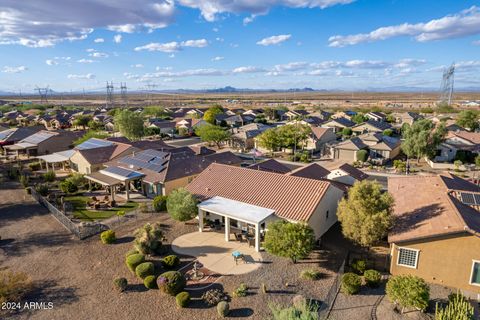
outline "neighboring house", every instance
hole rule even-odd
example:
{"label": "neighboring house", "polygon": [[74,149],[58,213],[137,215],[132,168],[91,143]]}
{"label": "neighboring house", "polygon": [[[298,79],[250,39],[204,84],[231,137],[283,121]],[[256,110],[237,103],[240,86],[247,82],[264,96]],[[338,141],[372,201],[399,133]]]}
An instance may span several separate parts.
{"label": "neighboring house", "polygon": [[242,114],[246,111],[243,109],[237,108],[239,109],[229,109],[225,111],[225,114],[229,115],[227,116],[232,116]]}
{"label": "neighboring house", "polygon": [[332,145],[331,151],[331,155],[333,159],[342,160],[348,162],[353,162],[357,161],[357,152],[360,150],[365,150],[369,147],[358,137],[352,137],[352,138],[336,144]]}
{"label": "neighboring house", "polygon": [[255,147],[255,138],[263,132],[268,129],[273,127],[263,124],[259,123],[252,123],[240,127],[235,129],[233,129],[233,133],[230,142],[229,140],[229,145],[232,147],[244,150],[248,150]]}
{"label": "neighboring house", "polygon": [[5,130],[0,131],[0,146],[2,147],[14,144],[36,133],[45,129],[43,126],[31,126],[29,127],[24,127],[12,128]]}
{"label": "neighboring house", "polygon": [[356,133],[356,134],[360,134],[370,132],[382,132],[387,129],[392,129],[392,127],[389,123],[385,122],[371,120],[367,120],[366,122],[356,125],[352,127],[352,131]]}
{"label": "neighboring house", "polygon": [[82,136],[84,132],[80,131],[72,132],[74,131],[53,131],[41,130],[25,138],[14,144],[3,147],[8,151],[15,151],[18,155],[21,153],[30,156],[44,155],[69,149],[73,146],[73,142]]}
{"label": "neighboring house", "polygon": [[348,111],[340,111],[336,112],[332,115],[331,116],[332,119],[347,118],[345,119],[351,120],[352,117],[357,114],[356,112],[347,110]]}
{"label": "neighboring house", "polygon": [[9,129],[10,128],[6,125],[2,124],[0,124],[0,132],[4,131]]}
{"label": "neighboring house", "polygon": [[288,167],[277,161],[273,159],[269,159],[261,162],[255,163],[247,167],[247,168],[257,170],[271,172],[283,174],[287,173],[291,171]]}
{"label": "neighboring house", "polygon": [[226,240],[230,239],[231,232],[238,232],[251,230],[255,235],[255,250],[260,251],[261,236],[268,228],[268,224],[276,220],[281,219],[293,222],[306,222],[314,231],[317,240],[337,222],[336,212],[338,203],[343,196],[344,192],[329,182],[245,168],[216,164],[211,165],[193,180],[186,188],[200,200],[199,206],[199,229],[203,232],[203,222],[204,218],[225,226]]}
{"label": "neighboring house", "polygon": [[343,129],[348,127],[351,128],[355,126],[354,122],[344,117],[335,118],[331,117],[333,118],[331,119],[322,125],[322,127],[334,128],[333,129],[335,133],[342,131]]}
{"label": "neighboring house", "polygon": [[386,120],[386,116],[384,113],[380,112],[369,112],[365,114],[365,118],[366,117],[371,120],[381,122],[385,122]]}
{"label": "neighboring house", "polygon": [[302,119],[306,118],[309,114],[309,112],[305,110],[297,109],[299,110],[290,110],[286,112],[282,115],[282,120],[287,120],[289,121]]}
{"label": "neighboring house", "polygon": [[131,154],[106,164],[107,167],[117,167],[134,171],[142,175],[142,189],[145,196],[152,198],[158,195],[168,195],[175,189],[186,186],[192,179],[213,163],[221,163],[235,166],[240,164],[242,160],[229,151],[225,152],[199,155],[188,152],[176,152],[173,150],[170,152],[165,152],[149,149]]}
{"label": "neighboring house", "polygon": [[181,128],[188,130],[188,132],[193,133],[197,127],[207,124],[207,123],[204,119],[189,118],[186,119],[180,119],[176,121],[176,126],[178,129]]}
{"label": "neighboring house", "polygon": [[311,126],[312,134],[307,141],[306,149],[310,150],[314,150],[315,152],[319,152],[323,155],[328,150],[327,145],[335,141],[337,137],[335,133],[333,128],[317,127]]}
{"label": "neighboring house", "polygon": [[457,155],[457,151],[463,151],[467,157],[474,156],[480,153],[480,132],[471,132],[463,130],[456,130],[454,131],[448,131],[447,135],[444,140],[437,148],[437,152],[433,160],[435,162],[451,162],[455,160]]}
{"label": "neighboring house", "polygon": [[332,115],[332,114],[326,111],[320,110],[321,111],[316,111],[310,114],[310,117],[316,117],[320,119],[324,122],[328,120]]}
{"label": "neighboring house", "polygon": [[395,118],[395,122],[400,126],[406,123],[407,124],[411,125],[416,121],[417,121],[424,118],[423,117],[417,113],[413,112],[401,112],[397,113],[394,113],[393,116]]}
{"label": "neighboring house", "polygon": [[369,175],[354,167],[346,163],[340,166],[336,169],[332,170],[327,176],[327,179],[340,182],[348,185],[352,185],[356,182],[366,180],[369,176]]}
{"label": "neighboring house", "polygon": [[258,116],[263,114],[265,112],[261,109],[252,109],[248,110],[244,112],[243,111],[243,115],[247,115],[255,117],[254,118]]}
{"label": "neighboring house", "polygon": [[362,135],[358,136],[362,141],[368,147],[369,153],[369,160],[379,164],[383,164],[387,161],[393,159],[399,155],[401,151],[401,140],[393,137],[385,136],[381,133],[367,133]]}
{"label": "neighboring house", "polygon": [[464,294],[480,299],[480,187],[449,173],[436,176],[426,176],[392,177],[388,178],[388,189],[395,201],[394,213],[396,221],[387,239],[390,244],[390,274],[395,275],[414,275],[422,278],[429,282],[461,290]]}
{"label": "neighboring house", "polygon": [[306,166],[303,166],[294,170],[289,173],[289,175],[306,178],[320,180],[327,179],[327,177],[330,173],[330,171],[320,165],[316,163],[313,163]]}
{"label": "neighboring house", "polygon": [[147,125],[149,127],[155,127],[159,129],[160,130],[160,134],[171,135],[175,133],[176,127],[176,122],[174,121],[170,121],[158,119],[150,119],[152,120],[148,120]]}

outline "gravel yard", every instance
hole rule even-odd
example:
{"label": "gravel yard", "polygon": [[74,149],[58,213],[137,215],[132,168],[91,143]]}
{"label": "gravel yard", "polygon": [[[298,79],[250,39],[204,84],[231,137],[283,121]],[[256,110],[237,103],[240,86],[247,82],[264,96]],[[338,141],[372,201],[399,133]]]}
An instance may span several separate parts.
{"label": "gravel yard", "polygon": [[[115,230],[119,239],[115,245],[102,245],[97,236],[81,241],[75,239],[44,209],[38,205],[21,189],[13,189],[7,184],[2,183],[3,187],[0,192],[0,262],[2,267],[9,267],[13,270],[23,271],[30,275],[37,287],[35,293],[28,297],[28,301],[53,302],[54,306],[51,310],[24,311],[8,316],[8,319],[137,319],[218,319],[215,308],[208,308],[198,298],[201,294],[200,290],[192,291],[193,300],[189,308],[178,310],[174,298],[164,296],[157,290],[148,290],[129,272],[124,263],[124,254],[131,248],[132,234],[136,228],[147,222],[160,222],[165,232],[168,243],[180,235],[197,230],[197,226],[193,224],[185,224],[172,221],[167,214],[147,215],[124,223]],[[295,294],[302,294],[309,298],[322,301],[329,289],[343,257],[342,250],[316,250],[309,258],[294,265],[288,260],[271,256],[262,252],[264,263],[260,268],[253,272],[239,276],[230,276],[222,277],[211,287],[222,287],[227,292],[231,292],[244,281],[250,288],[248,297],[240,298],[233,298],[230,304],[231,316],[240,318],[265,319],[270,315],[268,303],[289,304]],[[306,268],[315,268],[322,272],[322,279],[313,282],[299,279],[299,273]],[[121,294],[113,290],[112,280],[117,277],[126,277],[130,285],[126,292]],[[259,288],[264,282],[269,293],[263,294]],[[191,262],[192,257],[182,257],[183,264]],[[329,248],[327,240],[322,248]]]}

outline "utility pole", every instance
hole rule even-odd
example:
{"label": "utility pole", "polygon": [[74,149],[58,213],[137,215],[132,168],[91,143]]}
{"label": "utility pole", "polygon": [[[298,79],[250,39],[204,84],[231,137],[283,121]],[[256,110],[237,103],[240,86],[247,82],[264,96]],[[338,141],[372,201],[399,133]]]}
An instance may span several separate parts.
{"label": "utility pole", "polygon": [[449,105],[451,105],[453,95],[454,85],[455,64],[453,62],[452,64],[449,68],[445,69],[443,73],[442,80],[440,98],[440,103],[446,103]]}
{"label": "utility pole", "polygon": [[48,104],[48,95],[51,91],[49,88],[49,86],[42,88],[41,88],[37,86],[36,85],[36,89],[39,94],[40,98],[41,104]]}
{"label": "utility pole", "polygon": [[120,84],[121,94],[121,98],[123,102],[125,107],[128,107],[127,92],[127,87],[126,83],[122,83]]}
{"label": "utility pole", "polygon": [[106,91],[106,106],[109,107],[113,107],[114,105],[113,93],[114,89],[113,82],[110,82],[110,84],[107,80]]}

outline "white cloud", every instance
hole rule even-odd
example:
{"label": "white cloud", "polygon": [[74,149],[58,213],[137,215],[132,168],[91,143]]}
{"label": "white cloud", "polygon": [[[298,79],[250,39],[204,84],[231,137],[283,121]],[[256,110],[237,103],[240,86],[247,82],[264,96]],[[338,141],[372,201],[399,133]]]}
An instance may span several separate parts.
{"label": "white cloud", "polygon": [[255,20],[256,16],[254,15],[250,15],[252,16],[245,17],[243,20],[243,25],[247,25],[251,23]]}
{"label": "white cloud", "polygon": [[58,65],[58,62],[52,59],[48,59],[44,62],[48,65],[51,66]]}
{"label": "white cloud", "polygon": [[278,72],[289,71],[295,71],[299,70],[304,69],[310,65],[306,62],[292,62],[290,63],[278,65],[275,65],[273,69]]}
{"label": "white cloud", "polygon": [[105,40],[102,38],[97,38],[93,40],[95,41],[93,42],[98,43],[103,43]]}
{"label": "white cloud", "polygon": [[88,55],[95,58],[108,58],[109,56],[108,54],[101,52],[92,52]]}
{"label": "white cloud", "polygon": [[211,59],[213,61],[219,61],[224,60],[224,57],[220,56],[217,56]]}
{"label": "white cloud", "polygon": [[329,47],[342,47],[350,45],[355,45],[361,43],[378,41],[401,36],[412,36],[416,41],[421,42],[446,39],[453,39],[478,34],[480,34],[480,7],[472,6],[471,8],[464,10],[459,13],[452,15],[448,15],[439,19],[435,19],[427,22],[413,24],[407,23],[392,26],[382,27],[368,33],[363,33],[343,36],[341,35],[336,35],[329,38]]}
{"label": "white cloud", "polygon": [[182,5],[187,7],[196,8],[200,10],[203,17],[208,21],[214,21],[217,15],[223,13],[234,13],[238,14],[243,13],[247,13],[253,15],[259,15],[268,13],[271,8],[277,6],[282,6],[294,8],[319,8],[323,9],[332,6],[340,4],[348,4],[353,2],[356,0],[264,0],[260,1],[244,0],[238,0],[234,1],[230,0],[179,0],[178,2]]}
{"label": "white cloud", "polygon": [[130,66],[133,68],[142,68],[145,66],[142,64],[134,64]]}
{"label": "white cloud", "polygon": [[96,28],[103,28],[107,27],[118,32],[131,32],[144,29],[149,30],[164,27],[172,22],[175,14],[175,6],[173,1],[146,0],[128,1],[112,1],[96,0],[82,1],[37,0],[33,1],[3,1],[0,10],[0,19],[2,26],[0,30],[0,44],[17,44],[32,47],[44,47],[53,46],[58,42],[84,39]]}
{"label": "white cloud", "polygon": [[116,34],[118,35],[115,35],[113,39],[114,43],[118,43],[117,44],[121,43],[122,39],[122,35],[120,34]]}
{"label": "white cloud", "polygon": [[234,74],[239,73],[255,73],[264,72],[265,70],[265,69],[257,67],[251,66],[245,66],[241,67],[238,67],[232,70],[232,71]]}
{"label": "white cloud", "polygon": [[199,39],[197,40],[188,40],[181,42],[174,41],[166,43],[150,43],[143,46],[137,47],[133,50],[138,51],[159,51],[169,53],[181,51],[183,48],[188,47],[202,48],[208,46],[208,41],[205,39]]}
{"label": "white cloud", "polygon": [[257,42],[257,45],[268,46],[272,45],[276,45],[286,41],[290,39],[292,35],[288,34],[286,35],[278,35],[265,38]]}
{"label": "white cloud", "polygon": [[87,74],[70,74],[66,77],[69,79],[73,79],[90,80],[94,79],[97,77],[93,74],[89,73]]}
{"label": "white cloud", "polygon": [[4,68],[2,70],[3,73],[21,73],[26,71],[29,69],[25,66],[18,66],[14,67],[10,66],[4,66]]}
{"label": "white cloud", "polygon": [[82,59],[77,60],[77,63],[82,63],[89,64],[91,63],[98,62],[90,59],[86,59],[82,58]]}
{"label": "white cloud", "polygon": [[168,56],[170,58],[175,58],[175,54],[173,53]]}
{"label": "white cloud", "polygon": [[220,37],[216,37],[215,40],[219,42],[224,42],[224,39]]}

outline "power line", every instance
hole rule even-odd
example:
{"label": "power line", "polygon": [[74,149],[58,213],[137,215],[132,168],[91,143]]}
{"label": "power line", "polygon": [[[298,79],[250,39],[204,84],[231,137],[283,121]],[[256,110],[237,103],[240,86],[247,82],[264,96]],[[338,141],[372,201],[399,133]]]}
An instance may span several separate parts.
{"label": "power line", "polygon": [[42,88],[41,88],[37,86],[36,85],[36,89],[39,94],[41,102],[41,104],[48,104],[48,94],[52,92],[52,91],[49,87],[49,86]]}
{"label": "power line", "polygon": [[127,106],[128,108],[127,91],[127,87],[126,83],[120,83],[121,94],[121,98],[126,108]]}
{"label": "power line", "polygon": [[114,89],[113,82],[110,82],[110,84],[107,80],[106,91],[106,106],[109,107],[111,106],[112,108],[114,105],[114,99],[113,95]]}
{"label": "power line", "polygon": [[450,67],[444,70],[442,78],[440,101],[442,103],[448,103],[448,105],[451,105],[454,89],[454,80],[455,68],[455,64],[453,63]]}

